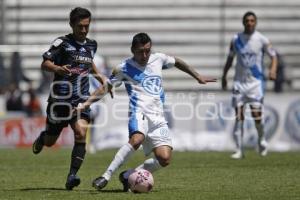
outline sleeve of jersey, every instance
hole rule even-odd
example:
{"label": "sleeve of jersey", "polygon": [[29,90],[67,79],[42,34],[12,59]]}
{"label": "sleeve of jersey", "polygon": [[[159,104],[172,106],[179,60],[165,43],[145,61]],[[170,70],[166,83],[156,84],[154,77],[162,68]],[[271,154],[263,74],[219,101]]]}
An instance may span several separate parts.
{"label": "sleeve of jersey", "polygon": [[236,52],[236,50],[235,43],[238,37],[238,35],[234,35],[234,37],[232,38],[229,51],[228,56],[233,57],[235,56]]}
{"label": "sleeve of jersey", "polygon": [[43,55],[43,59],[45,60],[49,60],[54,61],[59,54],[60,53],[63,41],[62,39],[58,38],[51,44],[51,45],[49,50],[44,53]]}
{"label": "sleeve of jersey", "polygon": [[162,61],[162,69],[168,69],[174,66],[175,64],[175,58],[171,56],[169,56],[165,54],[161,53],[157,53],[157,57],[158,55]]}
{"label": "sleeve of jersey", "polygon": [[112,70],[112,74],[109,79],[109,83],[113,86],[116,87],[120,87],[122,84],[123,76],[123,72],[122,74],[121,68],[115,68]]}
{"label": "sleeve of jersey", "polygon": [[276,52],[274,48],[272,46],[269,39],[267,37],[263,36],[262,37],[262,42],[264,47],[264,51],[266,51],[269,56],[274,57],[276,56]]}

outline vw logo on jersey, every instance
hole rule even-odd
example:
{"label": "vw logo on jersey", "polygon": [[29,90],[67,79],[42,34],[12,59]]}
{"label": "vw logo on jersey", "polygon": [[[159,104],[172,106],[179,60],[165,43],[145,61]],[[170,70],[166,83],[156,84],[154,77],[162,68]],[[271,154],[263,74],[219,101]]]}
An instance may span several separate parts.
{"label": "vw logo on jersey", "polygon": [[245,52],[247,53],[243,53],[241,54],[243,62],[245,66],[250,67],[256,64],[256,55],[257,54],[253,53]]}
{"label": "vw logo on jersey", "polygon": [[145,77],[142,83],[142,87],[143,87],[145,91],[153,95],[160,95],[160,94],[162,90],[162,80],[160,76],[147,76],[149,77]]}
{"label": "vw logo on jersey", "polygon": [[300,127],[300,100],[298,100],[294,102],[288,107],[287,114],[285,122],[285,128],[290,136],[297,141],[300,142],[300,131],[299,133]]}

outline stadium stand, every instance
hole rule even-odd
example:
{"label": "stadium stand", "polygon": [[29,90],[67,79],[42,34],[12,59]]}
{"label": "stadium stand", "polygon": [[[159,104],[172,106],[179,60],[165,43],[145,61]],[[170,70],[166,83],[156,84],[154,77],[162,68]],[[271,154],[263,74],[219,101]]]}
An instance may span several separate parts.
{"label": "stadium stand", "polygon": [[[177,55],[196,67],[203,74],[220,77],[221,75],[229,42],[234,33],[242,30],[241,17],[247,10],[253,10],[257,14],[259,19],[257,28],[270,38],[274,45],[285,58],[288,76],[292,83],[292,87],[286,89],[300,90],[300,62],[298,58],[300,54],[300,0],[274,0],[266,1],[254,0],[250,1],[228,0],[154,0],[150,1],[142,0],[111,0],[107,1],[85,0],[78,0],[74,1],[62,0],[41,1],[37,0],[3,0],[1,6],[2,11],[1,30],[0,51],[5,58],[6,64],[12,51],[20,51],[23,58],[25,73],[37,83],[41,81],[40,65],[42,52],[46,50],[54,38],[67,33],[71,30],[68,25],[67,20],[71,8],[77,6],[83,6],[88,8],[92,11],[94,20],[91,27],[90,37],[95,38],[99,44],[99,52],[108,58],[111,65],[115,65],[122,59],[130,55],[130,44],[133,34],[141,31],[149,33],[155,44],[155,51],[161,51],[173,55]],[[198,86],[193,79],[175,69],[165,71],[165,89],[170,90],[197,90]],[[220,90],[220,84],[212,84],[204,88],[210,90]],[[268,82],[267,88],[271,89],[273,84]],[[232,78],[232,72],[228,75]]]}

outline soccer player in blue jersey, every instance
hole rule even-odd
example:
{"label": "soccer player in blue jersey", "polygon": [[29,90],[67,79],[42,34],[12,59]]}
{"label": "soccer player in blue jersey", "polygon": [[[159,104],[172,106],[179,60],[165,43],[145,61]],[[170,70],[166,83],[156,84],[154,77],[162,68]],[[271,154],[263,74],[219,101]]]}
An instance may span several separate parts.
{"label": "soccer player in blue jersey", "polygon": [[80,178],[76,175],[84,159],[86,151],[86,137],[87,127],[90,120],[90,108],[77,115],[72,114],[73,108],[87,99],[89,95],[89,73],[93,74],[101,84],[106,82],[105,77],[98,73],[96,68],[93,62],[93,58],[97,49],[97,42],[86,37],[88,33],[91,20],[91,14],[89,10],[79,7],[75,7],[70,13],[70,25],[73,32],[67,35],[55,39],[49,50],[43,54],[43,61],[41,65],[42,70],[50,71],[54,73],[54,78],[48,100],[46,125],[45,129],[34,142],[32,148],[34,154],[40,153],[45,145],[49,147],[55,144],[63,128],[70,125],[74,133],[74,144],[72,152],[70,168],[65,186],[67,190],[71,190],[80,184]]}
{"label": "soccer player in blue jersey", "polygon": [[[133,37],[131,49],[134,56],[123,61],[119,66],[114,69],[110,78],[111,84],[106,92],[103,87],[98,90],[83,104],[76,108],[78,112],[83,111],[89,107],[93,101],[99,100],[101,96],[110,91],[113,85],[119,86],[123,81],[129,97],[129,121],[128,125],[129,133],[129,141],[119,149],[111,163],[103,175],[97,178],[93,181],[93,185],[96,189],[100,190],[105,187],[113,174],[122,164],[126,162],[133,153],[142,145],[145,155],[149,155],[153,151],[154,157],[147,160],[135,169],[142,168],[152,172],[169,165],[171,159],[172,149],[172,141],[168,126],[163,112],[164,92],[162,85],[162,70],[170,68],[174,66],[192,76],[198,83],[203,84],[216,81],[216,79],[202,76],[191,67],[179,58],[160,53],[155,53],[151,52],[152,44],[150,37],[145,33],[138,33]],[[123,185],[123,191],[128,191],[128,176],[132,170],[128,170],[120,173],[119,178]]]}
{"label": "soccer player in blue jersey", "polygon": [[236,34],[233,38],[230,44],[230,51],[224,69],[222,79],[222,87],[225,91],[227,87],[227,73],[232,65],[234,57],[237,56],[233,86],[233,96],[232,103],[236,113],[236,118],[234,130],[234,138],[236,143],[237,149],[235,153],[231,157],[235,159],[240,159],[244,157],[243,142],[243,133],[244,111],[244,107],[247,102],[250,106],[252,116],[255,120],[255,124],[258,134],[258,147],[259,153],[263,156],[267,156],[267,144],[264,133],[264,122],[262,117],[264,92],[264,78],[263,57],[265,52],[270,56],[271,60],[269,75],[270,80],[276,80],[276,73],[277,59],[275,51],[272,47],[269,39],[256,30],[257,18],[254,12],[248,12],[244,14],[243,19],[244,31]]}

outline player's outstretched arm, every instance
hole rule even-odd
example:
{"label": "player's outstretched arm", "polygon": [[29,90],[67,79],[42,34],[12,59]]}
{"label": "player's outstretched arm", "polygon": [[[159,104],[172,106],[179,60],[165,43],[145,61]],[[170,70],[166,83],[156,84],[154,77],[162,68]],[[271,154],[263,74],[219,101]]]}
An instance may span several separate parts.
{"label": "player's outstretched arm", "polygon": [[107,81],[107,83],[103,85],[94,91],[90,97],[83,103],[79,104],[78,105],[75,109],[75,111],[80,112],[84,111],[84,110],[89,108],[91,105],[93,103],[102,99],[107,93],[111,93],[112,89],[113,86],[109,83]]}
{"label": "player's outstretched arm", "polygon": [[217,80],[216,78],[212,77],[201,76],[195,69],[187,64],[182,60],[179,58],[175,57],[175,67],[176,67],[182,71],[183,71],[190,75],[194,78],[201,84],[205,84],[209,82],[216,82]]}
{"label": "player's outstretched arm", "polygon": [[[97,68],[94,62],[92,64],[92,73],[95,78],[102,84],[100,85],[106,84],[104,83],[108,82],[108,78],[100,73],[97,69]],[[113,93],[111,89],[110,94],[111,98],[113,98],[114,94],[113,96]]]}

